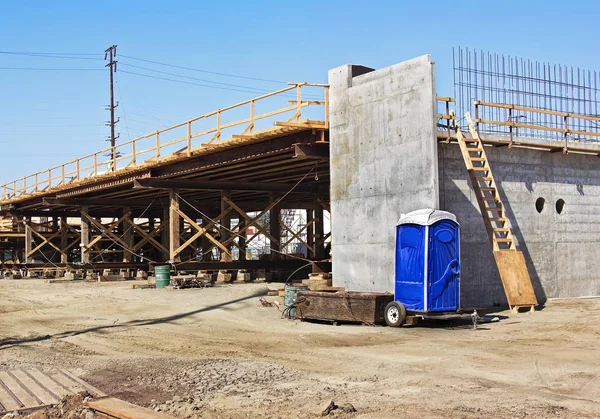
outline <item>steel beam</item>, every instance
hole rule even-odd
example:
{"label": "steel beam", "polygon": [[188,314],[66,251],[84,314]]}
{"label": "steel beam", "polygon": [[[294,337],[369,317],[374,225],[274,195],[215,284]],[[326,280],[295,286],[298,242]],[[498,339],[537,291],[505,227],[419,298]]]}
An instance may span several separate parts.
{"label": "steel beam", "polygon": [[329,142],[314,142],[312,143],[304,143],[294,144],[294,158],[299,159],[328,160],[329,160]]}

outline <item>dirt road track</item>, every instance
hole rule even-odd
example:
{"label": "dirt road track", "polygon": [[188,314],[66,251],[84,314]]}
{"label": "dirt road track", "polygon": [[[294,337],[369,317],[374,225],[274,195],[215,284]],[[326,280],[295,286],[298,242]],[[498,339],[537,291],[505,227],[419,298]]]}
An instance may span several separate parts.
{"label": "dirt road track", "polygon": [[365,418],[408,417],[472,418],[481,417],[517,418],[524,417],[600,417],[600,299],[549,302],[543,311],[513,315],[503,321],[483,325],[477,332],[468,325],[439,324],[400,329],[362,326],[335,326],[288,321],[274,308],[261,308],[257,299],[265,294],[265,285],[243,284],[202,290],[130,289],[128,283],[66,283],[44,284],[42,280],[1,281],[0,286],[0,368],[68,367],[110,395],[165,411],[179,417],[315,417],[332,399],[338,404],[351,403],[358,412],[351,415],[336,409],[331,416]]}

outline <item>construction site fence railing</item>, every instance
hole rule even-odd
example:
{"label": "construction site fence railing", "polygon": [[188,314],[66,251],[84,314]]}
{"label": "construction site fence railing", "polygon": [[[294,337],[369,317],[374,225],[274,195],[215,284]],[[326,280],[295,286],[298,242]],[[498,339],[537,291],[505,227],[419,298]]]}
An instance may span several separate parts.
{"label": "construction site fence railing", "polygon": [[[250,135],[255,132],[256,122],[263,122],[275,116],[287,114],[287,122],[300,121],[307,107],[321,107],[324,123],[328,127],[329,101],[329,85],[303,82],[292,82],[288,87],[201,115],[172,126],[149,133],[50,168],[9,182],[0,186],[3,201],[9,200],[37,193],[47,192],[54,188],[63,187],[85,179],[91,179],[109,174],[133,169],[173,156],[190,157],[194,150]],[[203,122],[213,117],[214,122],[207,128],[194,132],[194,123]],[[222,120],[228,116],[236,116],[241,112],[247,112],[247,117],[226,122]],[[269,107],[267,112],[258,113],[257,106],[266,102]],[[164,138],[169,134],[177,133],[177,130],[185,130],[182,135],[178,134],[175,138]],[[268,101],[273,99],[285,103],[285,107],[279,104],[274,106]],[[221,136],[232,129],[242,130],[236,134]],[[312,88],[320,93],[305,94],[306,88]],[[178,150],[173,150],[173,146],[178,146]]]}
{"label": "construction site fence railing", "polygon": [[[515,137],[519,137],[558,141],[563,142],[563,151],[568,152],[569,144],[600,143],[600,116],[577,114],[510,104],[493,103],[474,100],[473,105],[475,117],[474,121],[476,129],[480,134],[507,136],[511,145]],[[454,98],[437,96],[436,99],[438,103],[437,110],[438,130],[446,131],[447,138],[451,137],[454,130],[453,116],[451,114],[452,104],[456,102]],[[458,124],[461,124],[462,115],[457,115]]]}

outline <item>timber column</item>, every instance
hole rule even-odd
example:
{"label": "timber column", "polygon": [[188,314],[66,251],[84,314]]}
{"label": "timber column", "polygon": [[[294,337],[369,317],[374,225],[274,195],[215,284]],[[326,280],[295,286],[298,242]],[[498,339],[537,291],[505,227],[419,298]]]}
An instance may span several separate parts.
{"label": "timber column", "polygon": [[128,249],[124,249],[123,258],[123,262],[132,262],[132,255],[131,250],[134,244],[134,233],[133,228],[129,223],[134,221],[131,217],[131,209],[128,207],[123,207],[123,215],[128,215],[123,221],[121,225],[123,241],[124,241]]}
{"label": "timber column", "polygon": [[[221,228],[220,231],[220,239],[221,243],[225,243],[231,236],[230,230],[231,226],[231,217],[228,212],[220,221]],[[222,212],[226,211],[229,206],[227,202],[224,198],[230,199],[231,195],[230,191],[224,190],[221,193],[221,210]],[[221,256],[221,261],[231,261],[231,256],[226,253],[222,251]],[[230,251],[232,245],[227,245],[227,249]]]}
{"label": "timber column", "polygon": [[170,249],[169,260],[171,263],[180,262],[180,256],[175,254],[180,245],[180,228],[179,203],[178,190],[171,189],[169,192],[169,251]]}
{"label": "timber column", "polygon": [[[60,227],[61,231],[60,240],[60,248],[63,250],[64,254],[61,254],[61,263],[66,263],[69,261],[67,256],[68,252],[67,248],[68,244],[68,232],[67,217],[60,217]],[[56,216],[53,220],[57,220]]]}
{"label": "timber column", "polygon": [[[280,228],[280,205],[276,205],[270,210],[269,225],[269,232],[276,241],[271,241],[270,246],[271,252],[271,256],[272,260],[276,260],[280,259],[280,243],[281,239]],[[275,202],[278,198],[272,193],[269,194],[270,203]]]}
{"label": "timber column", "polygon": [[315,260],[321,260],[326,259],[328,255],[325,254],[324,229],[324,211],[322,206],[317,203],[317,206],[315,210],[315,239],[314,252]]}
{"label": "timber column", "polygon": [[[170,217],[170,207],[166,206],[168,207],[163,207],[163,212],[162,217],[160,221],[162,227],[161,234],[161,243],[166,249],[170,249],[170,244],[169,246],[170,238],[170,231],[169,227],[170,223],[169,221]],[[170,253],[166,253],[162,252],[162,261],[168,261],[170,257]]]}
{"label": "timber column", "polygon": [[90,255],[89,250],[91,250],[86,247],[89,245],[90,237],[90,220],[86,217],[88,214],[88,210],[89,210],[87,206],[83,206],[81,209],[81,227],[80,231],[81,241],[80,245],[81,253],[81,263],[90,263]]}
{"label": "timber column", "polygon": [[24,257],[25,263],[32,263],[33,259],[30,254],[33,244],[33,235],[31,222],[31,218],[25,218],[25,242]]}

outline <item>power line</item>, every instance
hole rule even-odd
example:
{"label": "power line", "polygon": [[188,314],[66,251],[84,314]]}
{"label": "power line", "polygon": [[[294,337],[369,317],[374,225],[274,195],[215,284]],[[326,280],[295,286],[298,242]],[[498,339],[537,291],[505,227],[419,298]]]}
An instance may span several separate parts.
{"label": "power line", "polygon": [[83,57],[77,56],[59,55],[40,53],[32,53],[16,52],[12,52],[0,51],[0,54],[11,55],[23,56],[30,57],[53,58],[60,59],[85,60],[103,60],[100,58]]}
{"label": "power line", "polygon": [[193,85],[218,89],[241,92],[250,93],[256,94],[258,92],[254,91],[244,90],[217,86],[207,85],[191,82],[180,80],[176,80],[163,77],[148,75],[124,70],[120,70],[121,74],[122,73],[130,74],[150,78],[168,81],[184,84]]}
{"label": "power line", "polygon": [[14,51],[0,51],[0,54],[11,54],[20,55],[24,54],[29,55],[81,55],[96,56],[100,56],[103,54],[99,53],[76,53],[68,52],[70,53],[64,52],[34,52]]}
{"label": "power line", "polygon": [[146,67],[138,66],[131,64],[120,62],[121,65],[123,65],[149,71],[173,76],[188,79],[193,80],[225,86],[241,88],[246,89],[250,88],[256,90],[260,92],[269,92],[272,90],[250,87],[252,86],[247,86],[225,83],[217,82],[209,80],[203,79],[187,76],[179,75],[175,73],[168,72],[157,70],[151,69]]}
{"label": "power line", "polygon": [[49,68],[27,67],[0,67],[0,70],[7,70],[40,71],[105,71],[101,69],[81,68]]}
{"label": "power line", "polygon": [[144,62],[176,68],[216,75],[252,80],[274,83],[283,84],[288,84],[284,81],[267,79],[251,77],[211,71],[181,66],[170,64],[149,60],[139,58],[125,55],[120,55],[122,57]]}

